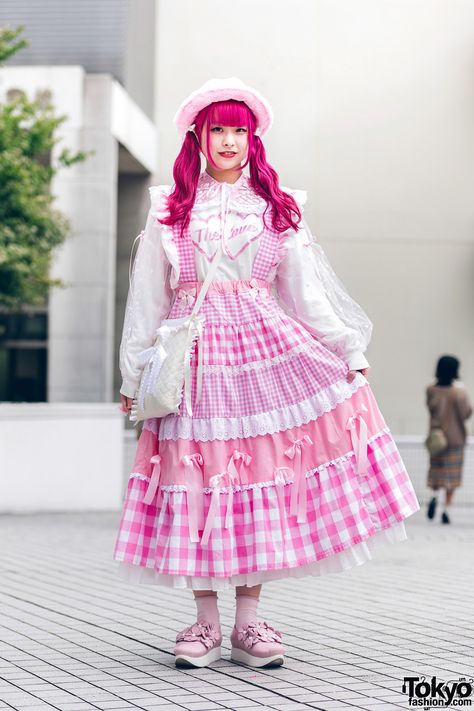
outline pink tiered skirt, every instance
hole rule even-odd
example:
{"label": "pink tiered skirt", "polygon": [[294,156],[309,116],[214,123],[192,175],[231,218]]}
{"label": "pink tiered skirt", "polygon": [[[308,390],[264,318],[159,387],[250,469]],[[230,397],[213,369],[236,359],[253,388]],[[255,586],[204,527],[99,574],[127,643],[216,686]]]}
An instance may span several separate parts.
{"label": "pink tiered skirt", "polygon": [[[385,422],[366,378],[359,372],[351,384],[346,381],[348,366],[281,309],[267,282],[255,279],[213,283],[202,305],[207,320],[201,344],[204,368],[201,399],[189,417],[183,403],[178,414],[145,421],[129,481],[114,553],[125,579],[196,589],[222,589],[237,585],[251,585],[288,576],[319,575],[347,569],[370,559],[376,547],[407,539],[403,521],[420,508],[412,485],[389,428]],[[174,303],[168,318],[182,317],[191,311],[197,283],[180,284],[180,297]],[[195,351],[191,362],[193,404],[195,400],[197,356]]]}

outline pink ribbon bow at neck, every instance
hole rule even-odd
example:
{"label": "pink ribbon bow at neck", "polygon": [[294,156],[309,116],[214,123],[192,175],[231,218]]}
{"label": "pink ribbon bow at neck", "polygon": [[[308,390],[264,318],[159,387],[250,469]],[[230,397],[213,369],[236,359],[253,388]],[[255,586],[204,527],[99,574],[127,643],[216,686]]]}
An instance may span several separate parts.
{"label": "pink ribbon bow at neck", "polygon": [[[355,453],[357,474],[364,475],[368,473],[369,462],[368,461],[368,429],[367,424],[362,415],[363,412],[368,412],[368,408],[363,403],[347,421],[346,428],[350,433],[353,449]],[[359,422],[359,436],[357,433],[357,422]]]}
{"label": "pink ribbon bow at neck", "polygon": [[294,476],[291,493],[290,504],[290,515],[297,515],[297,523],[302,523],[307,521],[306,499],[306,474],[303,470],[302,465],[302,449],[306,443],[313,444],[313,440],[306,433],[302,438],[294,440],[292,445],[285,450],[285,455],[295,460],[294,469]]}
{"label": "pink ribbon bow at neck", "polygon": [[239,474],[236,467],[235,462],[240,461],[246,465],[250,464],[252,458],[250,454],[236,450],[235,449],[227,465],[226,471],[215,475],[211,477],[209,482],[212,489],[211,501],[201,541],[201,545],[207,545],[219,506],[220,498],[220,494],[222,486],[228,486],[227,499],[227,504],[225,520],[225,528],[229,529],[230,527],[233,509],[233,486],[239,483]]}

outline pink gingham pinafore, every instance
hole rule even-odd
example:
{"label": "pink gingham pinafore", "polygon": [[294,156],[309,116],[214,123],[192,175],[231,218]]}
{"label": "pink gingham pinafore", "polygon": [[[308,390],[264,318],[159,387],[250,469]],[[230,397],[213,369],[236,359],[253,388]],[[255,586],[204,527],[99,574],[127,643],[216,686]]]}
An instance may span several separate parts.
{"label": "pink gingham pinafore", "polygon": [[[360,372],[350,385],[346,380],[348,366],[284,311],[271,285],[284,247],[278,233],[267,226],[261,231],[249,278],[222,279],[212,282],[201,307],[206,319],[202,337],[191,358],[192,417],[187,414],[183,399],[179,413],[145,421],[130,476],[114,553],[126,578],[194,589],[221,589],[237,585],[251,585],[287,576],[317,575],[342,570],[370,559],[373,547],[406,538],[403,520],[419,509],[418,501],[392,435],[380,411],[367,379]],[[200,284],[196,271],[196,244],[188,233],[184,239],[172,234],[174,260],[179,259],[179,279],[169,318],[179,318],[191,312]],[[203,379],[201,399],[195,405],[197,348],[202,348]],[[229,246],[229,259],[239,259],[239,240]]]}

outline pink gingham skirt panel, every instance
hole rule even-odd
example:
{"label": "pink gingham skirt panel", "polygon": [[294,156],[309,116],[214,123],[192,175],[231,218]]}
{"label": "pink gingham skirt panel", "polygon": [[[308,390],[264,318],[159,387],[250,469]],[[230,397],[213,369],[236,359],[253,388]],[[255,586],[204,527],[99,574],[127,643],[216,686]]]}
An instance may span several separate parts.
{"label": "pink gingham skirt panel", "polygon": [[195,441],[207,441],[243,438],[273,433],[299,426],[317,418],[335,408],[338,404],[351,397],[358,389],[366,384],[365,378],[360,374],[361,378],[357,377],[350,383],[344,381],[334,384],[310,397],[291,405],[251,415],[235,417],[226,417],[202,418],[171,414],[157,420],[153,419],[145,421],[144,427],[156,430],[158,422],[159,435],[159,440],[174,439],[191,439]]}
{"label": "pink gingham skirt panel", "polygon": [[[199,341],[203,349],[203,365],[235,366],[283,355],[287,351],[306,342],[312,338],[311,334],[297,321],[289,316],[279,307],[268,309],[258,308],[252,316],[239,319],[240,313],[232,313],[241,311],[243,300],[231,294],[230,304],[226,304],[219,320],[206,320],[203,327],[203,334]],[[189,315],[191,309],[174,310],[173,306],[168,318],[177,318]],[[211,304],[211,298],[207,293],[200,313],[204,313]],[[191,355],[191,363],[197,364],[196,348]],[[270,302],[276,305],[276,301],[270,297]],[[222,299],[219,297],[219,305],[222,306]],[[232,306],[238,307],[233,311]],[[254,307],[253,303],[248,307]]]}
{"label": "pink gingham skirt panel", "polygon": [[359,420],[355,425],[357,438],[364,424],[369,438],[387,427],[367,381],[365,386],[361,387],[348,399],[339,404],[332,410],[299,426],[284,429],[275,433],[239,438],[204,441],[183,438],[159,440],[150,420],[139,438],[133,471],[150,477],[154,466],[150,458],[159,453],[161,457],[161,484],[186,484],[189,473],[186,457],[199,455],[202,461],[200,466],[201,486],[208,486],[212,477],[225,469],[235,452],[239,452],[242,456],[237,467],[238,471],[237,485],[267,481],[273,478],[274,467],[291,466],[286,453],[294,441],[309,436],[312,444],[302,449],[302,465],[307,469],[344,455],[352,450],[354,445],[354,433],[350,423],[354,417]]}
{"label": "pink gingham skirt panel", "polygon": [[408,540],[404,521],[400,521],[389,528],[381,530],[361,542],[330,556],[297,567],[268,570],[259,570],[254,572],[219,578],[213,577],[185,575],[171,575],[159,573],[152,568],[116,561],[117,573],[119,577],[127,583],[160,585],[177,589],[208,590],[222,591],[238,586],[246,586],[250,587],[275,580],[286,578],[298,579],[309,576],[320,576],[348,570],[373,559],[380,548]]}
{"label": "pink gingham skirt panel", "polygon": [[[273,316],[243,323],[236,322],[227,324],[217,323],[205,323],[199,345],[202,343],[203,351],[203,365],[234,366],[270,359],[282,355],[289,350],[308,341],[311,337],[308,331],[302,326],[282,312]],[[197,354],[195,350],[191,357],[191,364],[196,368],[197,360]]]}
{"label": "pink gingham skirt panel", "polygon": [[[140,474],[131,475],[113,556],[118,561],[151,568],[160,574],[225,578],[257,571],[293,568],[325,558],[353,546],[402,520],[419,510],[419,504],[405,468],[390,432],[385,431],[368,443],[368,469],[365,475],[358,474],[355,455],[348,455],[305,472],[307,521],[298,524],[295,515],[290,515],[292,482],[272,486],[255,485],[233,492],[229,513],[229,490],[221,489],[213,527],[206,545],[191,541],[188,511],[188,492],[182,487],[160,487],[155,501],[148,505],[143,502],[149,481]],[[207,518],[214,494],[204,493],[204,512]]]}
{"label": "pink gingham skirt panel", "polygon": [[[193,419],[198,420],[245,418],[297,406],[308,401],[317,402],[339,402],[348,395],[346,375],[348,371],[347,365],[313,338],[306,349],[294,351],[290,357],[274,361],[269,367],[267,358],[260,360],[258,364],[266,366],[240,370],[220,367],[211,372],[203,372],[201,399],[196,404],[197,380],[197,369],[195,361],[191,363],[191,400],[193,404]],[[178,413],[174,417],[188,417],[185,404],[182,400]]]}

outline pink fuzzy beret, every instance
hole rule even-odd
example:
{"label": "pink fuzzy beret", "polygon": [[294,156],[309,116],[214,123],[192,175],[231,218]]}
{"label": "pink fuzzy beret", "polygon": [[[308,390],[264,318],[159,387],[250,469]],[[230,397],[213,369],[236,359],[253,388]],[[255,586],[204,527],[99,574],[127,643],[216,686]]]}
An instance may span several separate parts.
{"label": "pink fuzzy beret", "polygon": [[270,129],[273,122],[273,112],[269,103],[258,91],[246,85],[239,79],[235,77],[225,79],[211,79],[189,95],[182,103],[178,109],[173,120],[182,138],[192,124],[199,111],[211,103],[231,99],[245,102],[254,114],[257,121],[257,133],[262,136]]}

